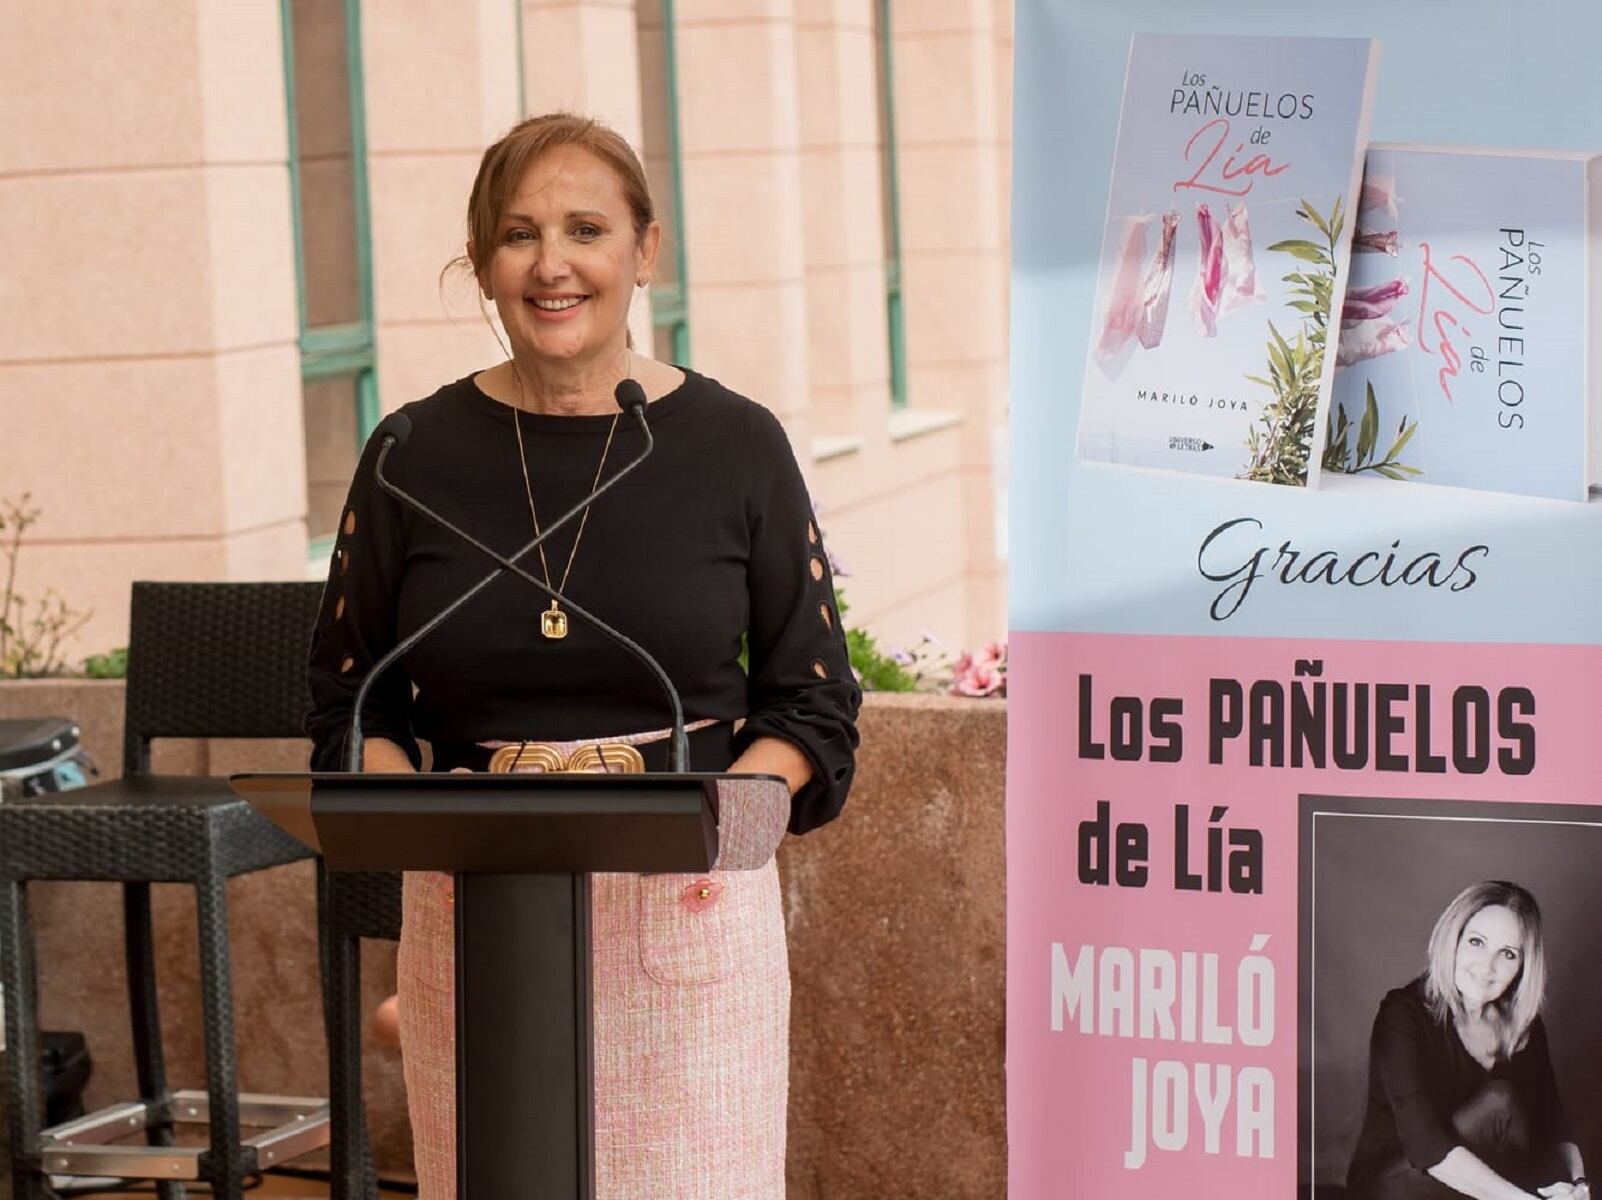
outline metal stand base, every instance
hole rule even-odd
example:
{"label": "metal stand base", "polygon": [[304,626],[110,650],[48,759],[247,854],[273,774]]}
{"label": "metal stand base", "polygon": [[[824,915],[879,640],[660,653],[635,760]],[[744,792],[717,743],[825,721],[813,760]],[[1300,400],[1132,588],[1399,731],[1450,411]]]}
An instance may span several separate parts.
{"label": "metal stand base", "polygon": [[[211,1116],[206,1092],[189,1090],[176,1092],[165,1106],[137,1102],[116,1104],[42,1131],[38,1142],[41,1169],[48,1174],[133,1179],[199,1180],[199,1158],[209,1149],[206,1145],[188,1146],[117,1145],[112,1142],[160,1124],[207,1124]],[[263,1170],[329,1145],[329,1104],[323,1099],[252,1094],[239,1095],[241,1126],[266,1127],[265,1131],[240,1143],[253,1160],[249,1170]]]}

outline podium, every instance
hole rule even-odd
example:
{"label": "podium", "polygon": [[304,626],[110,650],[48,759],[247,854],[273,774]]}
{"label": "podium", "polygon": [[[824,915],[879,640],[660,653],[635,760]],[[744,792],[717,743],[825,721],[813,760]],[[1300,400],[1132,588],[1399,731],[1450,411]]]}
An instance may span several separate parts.
{"label": "podium", "polygon": [[235,790],[271,821],[318,853],[331,871],[436,871],[454,873],[458,1200],[593,1200],[594,1180],[592,977],[590,952],[591,874],[603,872],[640,873],[756,869],[770,860],[789,820],[789,791],[775,776],[680,773],[600,774],[239,774],[229,780]]}

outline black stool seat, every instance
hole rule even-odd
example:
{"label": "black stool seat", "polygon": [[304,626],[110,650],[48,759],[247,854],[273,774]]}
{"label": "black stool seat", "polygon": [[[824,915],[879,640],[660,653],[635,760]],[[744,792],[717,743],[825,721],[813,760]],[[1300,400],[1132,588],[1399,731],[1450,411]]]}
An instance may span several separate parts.
{"label": "black stool seat", "polygon": [[0,807],[0,870],[9,877],[30,879],[165,882],[195,882],[214,873],[226,878],[311,857],[306,847],[264,819],[233,792],[223,777],[131,776],[66,792],[11,801]]}

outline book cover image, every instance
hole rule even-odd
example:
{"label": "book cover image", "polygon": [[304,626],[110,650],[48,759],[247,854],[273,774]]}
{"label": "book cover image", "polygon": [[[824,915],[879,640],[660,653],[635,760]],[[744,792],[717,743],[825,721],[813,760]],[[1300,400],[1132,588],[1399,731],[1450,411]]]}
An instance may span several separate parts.
{"label": "book cover image", "polygon": [[1324,470],[1584,501],[1591,474],[1588,461],[1589,393],[1596,387],[1589,361],[1598,320],[1596,256],[1602,159],[1581,154],[1378,145],[1371,147],[1357,210],[1350,282],[1340,322],[1334,395]]}
{"label": "book cover image", "polygon": [[1079,456],[1087,460],[1299,486],[1317,482],[1334,359],[1325,349],[1332,297],[1343,295],[1352,231],[1352,198],[1360,180],[1378,47],[1367,39],[1248,37],[1136,34],[1130,47],[1100,260],[1078,431]]}

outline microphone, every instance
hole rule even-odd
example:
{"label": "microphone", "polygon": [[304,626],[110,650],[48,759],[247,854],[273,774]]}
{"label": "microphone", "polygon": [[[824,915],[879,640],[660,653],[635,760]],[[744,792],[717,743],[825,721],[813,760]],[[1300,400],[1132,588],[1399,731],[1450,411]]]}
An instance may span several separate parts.
{"label": "microphone", "polygon": [[688,753],[681,699],[668,674],[648,651],[518,565],[516,561],[526,556],[642,463],[654,449],[654,439],[645,416],[646,399],[639,383],[626,378],[613,393],[620,407],[634,415],[646,440],[641,453],[553,522],[509,558],[498,553],[390,481],[383,473],[389,454],[411,436],[411,420],[401,411],[390,415],[375,431],[382,443],[375,464],[375,478],[381,489],[491,559],[497,567],[388,652],[368,670],[355,696],[346,751],[347,771],[361,772],[364,739],[361,729],[362,709],[373,682],[396,661],[506,571],[516,575],[585,620],[624,647],[650,670],[666,694],[673,717],[670,747],[670,770],[678,774],[686,771]]}
{"label": "microphone", "polygon": [[642,386],[632,378],[626,378],[617,385],[614,394],[614,398],[620,409],[634,417],[643,424],[647,400]]}

